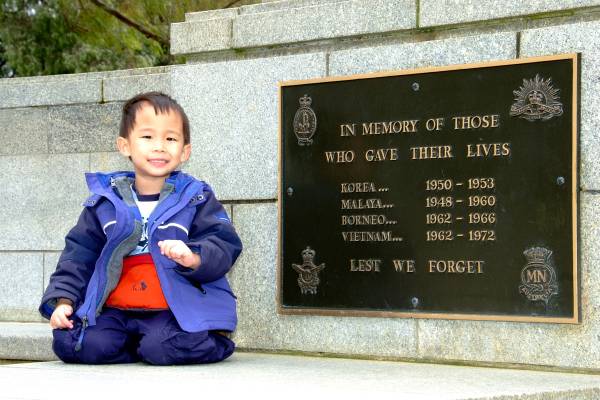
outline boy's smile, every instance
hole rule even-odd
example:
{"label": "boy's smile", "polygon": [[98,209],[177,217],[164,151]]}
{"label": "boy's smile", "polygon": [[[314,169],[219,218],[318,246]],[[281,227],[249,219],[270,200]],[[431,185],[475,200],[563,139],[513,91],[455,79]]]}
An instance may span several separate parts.
{"label": "boy's smile", "polygon": [[156,114],[153,106],[146,102],[137,112],[134,126],[127,139],[121,137],[117,138],[117,145],[122,155],[130,157],[133,163],[136,177],[136,189],[141,194],[151,194],[160,192],[166,178],[183,162],[190,158],[191,144],[184,144],[183,125],[182,118],[178,113],[172,112]]}

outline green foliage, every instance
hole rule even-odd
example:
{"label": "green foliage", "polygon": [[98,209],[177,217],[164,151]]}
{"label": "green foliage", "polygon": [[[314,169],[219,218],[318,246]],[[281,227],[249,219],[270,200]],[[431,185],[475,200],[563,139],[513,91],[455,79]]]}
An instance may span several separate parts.
{"label": "green foliage", "polygon": [[169,1],[157,0],[0,0],[0,77],[45,75],[147,67],[185,62],[182,57],[175,58],[169,54],[169,24],[184,21],[184,13],[255,3],[259,0],[173,0]]}

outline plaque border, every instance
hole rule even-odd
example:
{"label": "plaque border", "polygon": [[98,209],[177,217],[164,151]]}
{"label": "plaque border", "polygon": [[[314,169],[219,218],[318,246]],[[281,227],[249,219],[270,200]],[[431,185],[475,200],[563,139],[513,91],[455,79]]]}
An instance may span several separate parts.
{"label": "plaque border", "polygon": [[[467,320],[509,322],[525,322],[571,324],[581,324],[581,315],[579,261],[580,257],[578,244],[579,234],[579,130],[580,112],[579,103],[580,97],[581,53],[565,53],[562,54],[452,65],[415,68],[403,70],[393,70],[378,72],[298,80],[278,81],[278,108],[279,116],[278,139],[278,216],[276,286],[276,296],[277,314],[282,315],[345,316],[352,317],[432,319]],[[361,310],[321,308],[286,307],[282,305],[282,292],[283,244],[281,239],[283,226],[282,215],[283,177],[282,173],[283,159],[283,110],[282,95],[284,87],[308,84],[389,77],[493,67],[524,64],[571,59],[573,72],[572,83],[572,166],[571,186],[572,200],[573,296],[573,317],[520,316],[496,314],[443,313],[395,311]]]}

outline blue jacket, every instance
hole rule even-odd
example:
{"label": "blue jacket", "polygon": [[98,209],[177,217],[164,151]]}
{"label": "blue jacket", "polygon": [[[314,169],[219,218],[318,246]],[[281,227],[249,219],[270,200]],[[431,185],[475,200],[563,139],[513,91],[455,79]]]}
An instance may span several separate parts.
{"label": "blue jacket", "polygon": [[[221,204],[217,201],[211,189],[207,184],[179,171],[175,171],[165,181],[156,207],[148,219],[148,243],[166,301],[182,329],[189,332],[212,330],[234,331],[237,323],[236,301],[225,276],[241,252],[241,242]],[[86,173],[86,180],[92,195],[83,203],[84,208],[75,227],[65,237],[66,246],[59,259],[58,265],[43,296],[39,310],[44,317],[49,319],[55,307],[58,298],[66,298],[72,301],[77,315],[83,322],[84,327],[94,325],[108,296],[118,283],[122,269],[122,259],[136,247],[142,232],[141,216],[133,198],[130,186],[135,176],[133,172],[120,171],[112,173]],[[193,252],[200,254],[201,266],[196,270],[185,268],[161,254],[157,242],[168,239],[184,241]]]}

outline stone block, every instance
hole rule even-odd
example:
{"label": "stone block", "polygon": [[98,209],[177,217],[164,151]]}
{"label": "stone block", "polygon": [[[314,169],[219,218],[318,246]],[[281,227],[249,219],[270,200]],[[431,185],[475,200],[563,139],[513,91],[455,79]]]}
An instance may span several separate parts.
{"label": "stone block", "polygon": [[185,168],[193,175],[210,183],[221,200],[244,199],[274,199],[277,195],[279,113],[278,108],[278,81],[313,78],[325,76],[325,55],[321,53],[290,56],[179,66],[174,66],[172,79],[173,93],[190,118],[192,141],[192,155]]}
{"label": "stone block", "polygon": [[41,360],[48,361],[57,359],[52,350],[52,330],[48,323],[29,323],[7,322],[0,322],[0,359],[31,360]]}
{"label": "stone block", "polygon": [[243,6],[238,8],[240,14],[262,13],[267,12],[286,10],[294,8],[313,6],[343,1],[346,0],[294,0],[290,1],[284,0],[285,1],[277,0],[271,0],[267,1],[263,1],[262,3]]}
{"label": "stone block", "polygon": [[120,77],[108,78],[103,81],[103,100],[108,102],[115,101],[126,101],[138,94],[150,91],[159,91],[167,94],[171,94],[170,83],[170,75],[167,73],[153,74],[136,75]]}
{"label": "stone block", "polygon": [[101,101],[101,79],[74,79],[66,75],[63,79],[57,78],[33,82],[24,81],[0,83],[0,108],[9,108],[35,106],[50,105],[62,105],[82,103],[97,103]]}
{"label": "stone block", "polygon": [[233,210],[235,225],[244,245],[244,250],[230,274],[230,281],[238,299],[239,326],[233,337],[240,348],[336,353],[340,354],[400,357],[410,358],[416,356],[416,324],[414,320],[404,319],[351,317],[303,316],[277,315],[276,290],[277,247],[277,203],[271,203],[234,205]]}
{"label": "stone block", "polygon": [[107,151],[116,150],[116,137],[118,136],[122,105],[118,102],[108,104],[81,105],[62,107],[52,107],[48,109],[48,124],[46,128],[48,133],[48,147],[50,153],[73,153]]}
{"label": "stone block", "polygon": [[48,153],[48,132],[47,127],[50,122],[48,118],[48,109],[45,107],[38,108],[30,108],[0,109],[0,137],[3,144],[0,149],[0,155],[10,155],[25,154]]}
{"label": "stone block", "polygon": [[424,320],[418,324],[419,350],[419,357],[435,360],[456,361],[510,363],[556,366],[566,368],[583,368],[596,369],[600,368],[600,350],[597,345],[600,331],[600,245],[597,239],[600,232],[600,195],[584,194],[582,198],[581,225],[581,303],[582,313],[581,324],[512,323],[504,322],[476,321]]}
{"label": "stone block", "polygon": [[420,0],[420,11],[419,15],[420,27],[455,24],[479,21],[493,20],[503,18],[512,17],[574,9],[584,7],[600,5],[600,1],[596,0],[543,0],[524,2],[516,0]]}
{"label": "stone block", "polygon": [[[600,194],[596,193],[589,193],[585,192],[580,195],[580,229],[579,248],[581,261],[580,266],[581,285],[582,289],[581,304],[584,313],[600,312],[600,243],[598,239],[600,236]],[[596,321],[596,322],[600,329],[600,321]]]}
{"label": "stone block", "polygon": [[331,53],[329,59],[329,75],[343,75],[376,72],[389,70],[408,69],[431,66],[441,66],[455,64],[461,64],[512,58],[516,57],[516,33],[507,32],[501,33],[452,38],[440,40],[373,47],[336,51]]}
{"label": "stone block", "polygon": [[586,314],[587,322],[581,325],[556,325],[533,323],[510,323],[475,321],[424,320],[419,322],[419,357],[435,361],[451,361],[542,365],[569,368],[599,368],[598,352],[593,343],[597,340],[600,330],[596,324],[592,323],[591,319],[598,319],[599,313]]}
{"label": "stone block", "polygon": [[20,252],[16,253],[6,252],[0,252],[0,321],[40,321],[40,316],[37,310],[43,291],[43,257],[42,253],[30,253]]}
{"label": "stone block", "polygon": [[22,154],[59,153],[69,153],[116,150],[115,141],[118,134],[120,119],[121,105],[117,103],[111,104],[97,104],[9,109],[0,110],[0,126],[5,127],[0,134],[5,144],[0,151],[0,154],[13,155]]}
{"label": "stone block", "polygon": [[600,121],[597,117],[600,113],[600,81],[598,77],[600,70],[600,22],[595,21],[564,25],[524,31],[521,36],[521,56],[525,57],[578,52],[582,53],[581,62],[581,81],[580,104],[581,115],[580,128],[580,165],[581,187],[586,190],[600,190],[600,140]]}
{"label": "stone block", "polygon": [[61,250],[64,246],[64,236],[76,222],[81,210],[81,204],[87,196],[88,192],[83,173],[89,169],[89,154],[62,154],[54,155],[0,156],[0,185],[3,189],[0,198],[0,207],[3,211],[0,215],[0,249],[6,251],[49,250]]}
{"label": "stone block", "polygon": [[212,10],[197,12],[185,13],[185,22],[205,21],[215,19],[231,18],[235,18],[239,13],[240,7],[235,8],[221,9]]}
{"label": "stone block", "polygon": [[232,34],[232,18],[220,18],[170,24],[171,45],[170,50],[172,55],[186,54],[222,50],[231,48]]}
{"label": "stone block", "polygon": [[275,7],[272,11],[253,13],[249,12],[241,14],[233,20],[233,48],[242,48],[273,45],[377,33],[410,29],[416,27],[416,3],[411,0],[372,0],[367,2],[359,0],[349,0],[347,1],[308,3],[308,5],[289,3],[295,7],[283,8],[281,4],[267,4],[259,6],[264,8]]}
{"label": "stone block", "polygon": [[[44,255],[43,272],[44,270],[43,276],[43,290],[45,291],[49,283],[50,277],[55,271],[56,269],[61,252],[45,252]],[[64,249],[64,242],[63,247]],[[61,250],[62,252],[62,247]],[[40,299],[41,301],[41,296]]]}

